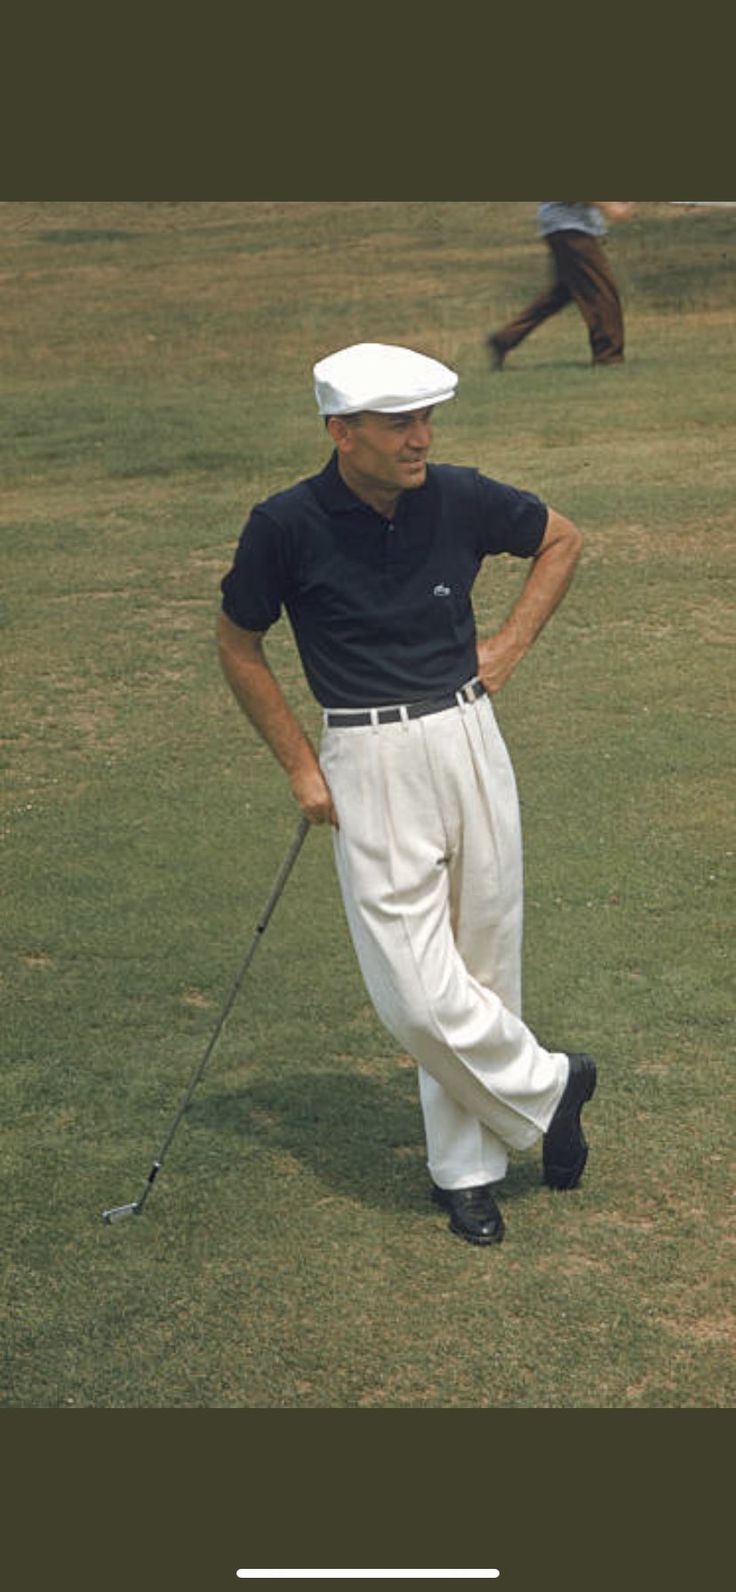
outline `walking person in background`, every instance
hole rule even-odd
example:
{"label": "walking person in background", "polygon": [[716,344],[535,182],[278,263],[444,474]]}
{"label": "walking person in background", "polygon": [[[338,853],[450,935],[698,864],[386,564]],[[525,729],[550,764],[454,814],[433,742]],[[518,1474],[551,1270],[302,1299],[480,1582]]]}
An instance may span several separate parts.
{"label": "walking person in background", "polygon": [[551,252],[552,283],[519,314],[486,339],[493,370],[501,370],[509,352],[546,320],[574,301],[586,323],[594,366],[618,364],[624,360],[624,324],[620,296],[606,252],[600,241],[606,234],[608,223],[628,219],[633,208],[631,202],[541,202],[537,214],[539,231]]}
{"label": "walking person in background", "polygon": [[[331,823],[337,871],[355,952],[376,1011],[396,1041],[417,1060],[433,1199],[449,1212],[451,1230],[475,1245],[499,1243],[505,1227],[492,1191],[506,1173],[509,1150],[524,1150],[541,1140],[544,1180],[555,1189],[571,1189],[579,1182],[588,1155],[579,1115],[595,1089],[596,1068],[590,1056],[546,1049],[521,1019],[522,862],[518,799],[510,760],[490,700],[507,681],[564,595],[579,557],[581,536],[574,524],[535,496],[468,468],[428,464],[434,406],[453,398],[458,376],[441,362],[403,347],[369,343],[342,349],[314,366],[316,397],[334,452],[322,471],[253,507],[223,587],[218,633],[221,664],[235,697],[287,773],[296,801],[313,824]],[[292,712],[265,657],[261,642],[286,608],[308,682],[324,712],[319,755]],[[530,560],[529,574],[513,609],[496,634],[478,641],[470,595],[484,557],[504,553]]]}

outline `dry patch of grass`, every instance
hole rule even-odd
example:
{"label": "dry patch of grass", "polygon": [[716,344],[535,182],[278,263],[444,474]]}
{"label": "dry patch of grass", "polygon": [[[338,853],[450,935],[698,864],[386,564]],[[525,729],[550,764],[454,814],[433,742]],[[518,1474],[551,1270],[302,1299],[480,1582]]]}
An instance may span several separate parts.
{"label": "dry patch of grass", "polygon": [[664,556],[670,561],[681,560],[690,563],[694,558],[700,560],[705,556],[729,569],[733,554],[733,520],[731,515],[715,516],[704,513],[696,524],[682,523],[670,526],[664,546],[651,521],[647,525],[611,520],[604,529],[592,527],[585,531],[584,559],[598,558],[614,563],[618,561],[659,564]]}

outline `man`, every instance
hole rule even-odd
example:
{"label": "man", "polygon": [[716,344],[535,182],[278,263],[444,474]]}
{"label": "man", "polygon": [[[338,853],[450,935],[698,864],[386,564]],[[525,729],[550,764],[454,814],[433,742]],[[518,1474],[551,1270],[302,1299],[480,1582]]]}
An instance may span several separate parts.
{"label": "man", "polygon": [[[505,1175],[509,1148],[525,1149],[542,1138],[545,1181],[554,1188],[575,1187],[588,1154],[579,1114],[595,1088],[595,1067],[590,1057],[545,1051],[520,1018],[522,886],[520,830],[514,775],[490,705],[562,597],[573,574],[582,538],[572,523],[531,494],[500,484],[471,469],[428,465],[434,407],[454,397],[458,376],[441,362],[403,347],[367,343],[340,350],[314,366],[315,394],[335,451],[323,471],[253,508],[231,569],[223,581],[218,631],[222,669],[238,701],[283,766],[300,807],[313,824],[330,822],[345,912],[365,983],[380,1019],[417,1062],[433,1198],[449,1212],[451,1229],[474,1244],[497,1243],[505,1229],[492,1189]],[[320,756],[292,712],[266,660],[262,638],[286,607],[309,685],[325,711]],[[496,635],[477,643],[470,591],[484,556],[503,552],[532,559],[529,576],[511,614]]]}
{"label": "man", "polygon": [[587,327],[593,366],[620,364],[624,358],[624,327],[621,301],[610,263],[600,241],[607,232],[607,223],[629,219],[632,208],[631,202],[579,202],[543,202],[538,208],[538,228],[550,251],[552,278],[549,288],[543,291],[517,316],[487,339],[492,369],[501,370],[508,353],[547,319],[574,301]]}

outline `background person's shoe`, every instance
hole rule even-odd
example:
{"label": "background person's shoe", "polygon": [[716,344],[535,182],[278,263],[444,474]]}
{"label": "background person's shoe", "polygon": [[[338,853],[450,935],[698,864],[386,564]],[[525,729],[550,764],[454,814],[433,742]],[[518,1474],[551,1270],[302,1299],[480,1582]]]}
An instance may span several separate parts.
{"label": "background person's shoe", "polygon": [[506,355],[506,351],[502,348],[494,334],[490,334],[486,340],[486,343],[492,371],[500,371],[503,367],[504,362]]}
{"label": "background person's shoe", "polygon": [[570,1189],[576,1186],[582,1175],[588,1156],[588,1146],[580,1125],[580,1117],[583,1105],[592,1098],[597,1082],[596,1066],[589,1055],[582,1053],[569,1055],[569,1076],[560,1102],[543,1139],[543,1157],[544,1181],[551,1187],[557,1189]]}
{"label": "background person's shoe", "polygon": [[478,1245],[488,1245],[501,1242],[505,1229],[503,1219],[492,1193],[492,1184],[487,1184],[454,1190],[446,1190],[432,1183],[432,1199],[450,1213],[449,1229],[468,1241]]}

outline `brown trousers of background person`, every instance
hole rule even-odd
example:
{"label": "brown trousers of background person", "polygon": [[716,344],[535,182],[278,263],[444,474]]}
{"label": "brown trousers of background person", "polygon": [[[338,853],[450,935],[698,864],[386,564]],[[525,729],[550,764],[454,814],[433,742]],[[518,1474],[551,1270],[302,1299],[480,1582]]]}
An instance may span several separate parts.
{"label": "brown trousers of background person", "polygon": [[547,319],[572,302],[576,304],[586,324],[594,364],[618,363],[623,360],[624,338],[623,316],[620,298],[605,251],[593,235],[575,230],[560,230],[544,237],[553,257],[554,278],[551,287],[537,296],[522,312],[494,334],[493,341],[501,356],[507,353]]}

